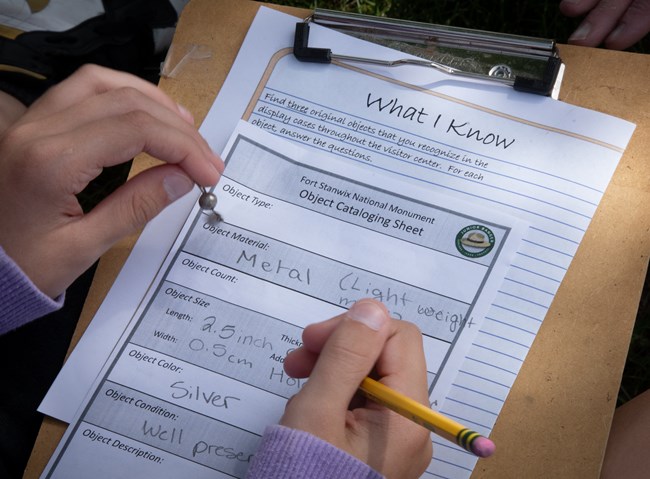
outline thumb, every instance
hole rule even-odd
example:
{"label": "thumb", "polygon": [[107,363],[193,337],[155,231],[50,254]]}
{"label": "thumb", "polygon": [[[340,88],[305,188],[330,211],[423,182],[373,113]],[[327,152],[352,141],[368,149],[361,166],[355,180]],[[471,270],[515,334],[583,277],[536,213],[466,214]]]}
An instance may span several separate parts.
{"label": "thumb", "polygon": [[365,299],[357,302],[343,315],[340,322],[323,347],[313,371],[300,394],[311,404],[319,404],[336,415],[346,411],[361,382],[369,373],[380,355],[389,334],[390,317],[387,310],[383,304],[375,300]]}
{"label": "thumb", "polygon": [[142,172],[129,180],[95,207],[92,211],[85,215],[82,222],[85,236],[104,251],[109,248],[123,237],[137,232],[172,202],[188,193],[194,187],[194,183],[179,167],[172,165],[160,165]]}

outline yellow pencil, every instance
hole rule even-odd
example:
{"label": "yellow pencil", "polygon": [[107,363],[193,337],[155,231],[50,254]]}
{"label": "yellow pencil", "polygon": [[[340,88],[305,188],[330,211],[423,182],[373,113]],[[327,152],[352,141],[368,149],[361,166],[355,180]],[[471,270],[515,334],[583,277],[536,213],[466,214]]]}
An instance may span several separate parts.
{"label": "yellow pencil", "polygon": [[422,426],[434,433],[462,447],[468,451],[480,457],[488,457],[495,452],[495,444],[489,439],[445,416],[386,386],[379,382],[367,377],[361,382],[360,389],[367,398],[388,408]]}

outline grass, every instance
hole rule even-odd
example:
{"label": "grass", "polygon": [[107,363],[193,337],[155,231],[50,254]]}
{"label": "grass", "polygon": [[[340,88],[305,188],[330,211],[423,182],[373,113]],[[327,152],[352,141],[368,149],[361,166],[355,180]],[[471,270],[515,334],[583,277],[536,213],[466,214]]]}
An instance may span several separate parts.
{"label": "grass", "polygon": [[[404,19],[474,29],[555,39],[559,43],[566,43],[570,35],[581,22],[581,18],[569,18],[562,15],[558,8],[559,1],[525,0],[494,0],[489,2],[484,0],[337,0],[269,0],[273,3],[313,9],[320,8]],[[646,279],[618,398],[619,405],[650,388],[650,274]],[[628,50],[637,53],[650,53],[650,34]]]}

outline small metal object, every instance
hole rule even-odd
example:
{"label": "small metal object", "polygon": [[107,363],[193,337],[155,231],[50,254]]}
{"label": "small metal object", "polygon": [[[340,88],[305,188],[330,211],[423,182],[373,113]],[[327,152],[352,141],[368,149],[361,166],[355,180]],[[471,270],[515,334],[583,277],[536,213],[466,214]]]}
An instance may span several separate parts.
{"label": "small metal object", "polygon": [[214,219],[218,222],[223,220],[222,216],[215,209],[218,201],[216,196],[213,192],[208,192],[206,188],[200,185],[199,187],[202,193],[201,194],[198,201],[200,207],[204,212],[208,212],[214,215]]}

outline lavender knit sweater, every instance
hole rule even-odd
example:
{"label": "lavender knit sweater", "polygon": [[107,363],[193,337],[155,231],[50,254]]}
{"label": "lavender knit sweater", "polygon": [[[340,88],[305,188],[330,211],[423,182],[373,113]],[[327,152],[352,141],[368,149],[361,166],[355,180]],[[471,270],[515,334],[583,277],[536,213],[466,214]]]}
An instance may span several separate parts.
{"label": "lavender knit sweater", "polygon": [[3,334],[39,317],[43,316],[62,307],[64,298],[64,294],[54,300],[43,294],[31,281],[5,252],[0,246],[0,334]]}
{"label": "lavender knit sweater", "polygon": [[267,427],[258,450],[248,472],[247,479],[379,479],[384,478],[366,464],[327,442],[305,432],[281,426],[277,425]]}
{"label": "lavender knit sweater", "polygon": [[[246,479],[381,479],[380,475],[363,462],[326,442],[308,433],[280,426],[270,426],[266,430]],[[3,334],[61,307],[64,299],[63,295],[54,300],[40,292],[30,280],[5,252],[0,246],[0,334]]]}

